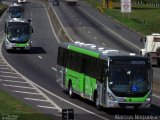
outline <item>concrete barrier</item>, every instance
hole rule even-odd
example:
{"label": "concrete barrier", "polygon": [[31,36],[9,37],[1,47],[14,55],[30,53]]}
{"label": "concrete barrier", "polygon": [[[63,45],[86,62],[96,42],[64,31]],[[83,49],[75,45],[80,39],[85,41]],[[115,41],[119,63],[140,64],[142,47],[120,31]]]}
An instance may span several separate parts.
{"label": "concrete barrier", "polygon": [[160,95],[160,81],[157,80],[153,80],[153,93],[159,95]]}
{"label": "concrete barrier", "polygon": [[51,18],[52,25],[54,28],[55,32],[57,35],[57,36],[61,42],[73,42],[73,40],[69,37],[68,33],[65,32],[64,28],[57,17],[56,13],[54,11],[48,1],[44,0],[41,0],[44,2],[45,6],[46,7],[49,14],[50,20]]}

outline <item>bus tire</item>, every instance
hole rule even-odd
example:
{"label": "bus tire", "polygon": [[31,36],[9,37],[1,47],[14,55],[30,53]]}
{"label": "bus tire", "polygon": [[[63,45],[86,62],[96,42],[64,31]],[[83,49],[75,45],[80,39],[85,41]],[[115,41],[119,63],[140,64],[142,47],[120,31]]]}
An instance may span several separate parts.
{"label": "bus tire", "polygon": [[94,95],[94,102],[97,109],[97,110],[101,110],[102,108],[100,104],[100,103],[97,92],[95,92]]}
{"label": "bus tire", "polygon": [[73,98],[74,96],[72,84],[71,80],[69,83],[68,90],[68,91],[70,98]]}
{"label": "bus tire", "polygon": [[11,50],[10,49],[6,49],[7,53],[11,53]]}

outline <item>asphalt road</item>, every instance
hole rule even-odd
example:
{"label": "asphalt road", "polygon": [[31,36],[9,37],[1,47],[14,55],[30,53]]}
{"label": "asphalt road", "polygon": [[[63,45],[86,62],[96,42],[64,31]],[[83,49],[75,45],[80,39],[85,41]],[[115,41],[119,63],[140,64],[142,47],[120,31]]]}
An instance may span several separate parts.
{"label": "asphalt road", "polygon": [[[77,6],[67,6],[64,2],[60,2],[60,6],[54,6],[54,9],[59,17],[65,29],[69,34],[71,38],[75,41],[80,41],[98,44],[109,47],[117,49],[135,53],[138,54],[140,53],[140,49],[144,48],[144,44],[139,40],[143,37],[141,34],[138,34],[132,30],[129,29],[125,27],[114,21],[109,17],[107,15],[101,14],[90,6],[85,3],[81,1],[80,3],[79,1]],[[158,83],[160,83],[160,78],[159,73],[160,75],[160,69],[154,67],[153,70],[154,71],[153,80],[157,82]]]}
{"label": "asphalt road", "polygon": [[[33,42],[31,52],[27,53],[19,51],[10,53],[6,53],[3,45],[2,50],[3,55],[8,62],[21,73],[29,79],[41,87],[38,87],[42,90],[61,108],[74,108],[75,113],[77,119],[91,119],[95,120],[100,119],[114,119],[116,115],[120,114],[121,115],[127,114],[133,116],[133,111],[129,112],[124,110],[122,111],[117,110],[115,113],[113,110],[107,110],[99,111],[94,108],[93,104],[88,101],[78,97],[78,96],[74,99],[70,99],[66,93],[61,90],[60,86],[56,82],[56,70],[53,68],[56,68],[56,63],[58,43],[55,36],[52,31],[45,7],[39,2],[33,2],[31,3],[26,3],[24,6],[26,12],[25,14],[26,18],[32,18],[32,23],[34,31],[32,38]],[[102,19],[101,17],[98,17],[100,14],[93,10],[89,7],[82,3],[79,3],[80,6],[67,6],[62,2],[59,3],[61,4],[59,7],[55,6],[54,8],[56,11],[65,28],[69,34],[74,40],[79,41],[91,42],[93,43],[128,51],[133,52],[139,53],[137,48],[142,47],[142,43],[139,43],[141,36],[131,31],[129,31],[120,25],[116,24],[112,25],[115,23],[106,17],[103,18],[107,19],[101,22],[104,24],[99,25],[96,21],[91,19],[91,17],[87,16],[81,9],[89,11],[95,16],[98,21]],[[140,112],[135,114],[142,115],[140,114],[147,115],[153,114],[156,115],[160,115],[158,111],[160,111],[159,107],[152,105],[152,109],[149,111],[145,111],[141,110]],[[159,105],[157,98],[153,98],[153,102]],[[110,29],[105,29],[103,25],[108,25]],[[129,38],[130,42],[125,43],[124,40]],[[118,35],[109,30],[113,27],[113,29]],[[122,33],[123,33],[121,37],[117,36]],[[2,25],[4,24],[4,21],[1,21]],[[4,29],[0,29],[2,31]]]}

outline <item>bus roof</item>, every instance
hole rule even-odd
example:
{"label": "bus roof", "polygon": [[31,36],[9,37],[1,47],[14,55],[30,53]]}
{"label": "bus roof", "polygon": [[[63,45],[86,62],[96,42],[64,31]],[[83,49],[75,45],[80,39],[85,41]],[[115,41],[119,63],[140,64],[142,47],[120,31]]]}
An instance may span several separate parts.
{"label": "bus roof", "polygon": [[13,3],[15,4],[10,5],[10,7],[18,7],[18,6],[22,7],[22,5],[17,3]]}
{"label": "bus roof", "polygon": [[7,19],[6,22],[17,22],[24,23],[28,23],[30,22],[26,19],[18,18],[9,18],[11,19]]}
{"label": "bus roof", "polygon": [[136,53],[131,53],[127,52],[114,49],[100,46],[98,45],[91,44],[87,44],[80,42],[70,43],[72,42],[68,42],[64,43],[61,43],[60,46],[64,48],[68,49],[84,54],[89,55],[94,57],[99,58],[106,60],[109,57],[114,57],[112,58],[120,56],[129,57],[133,57],[133,56],[137,58],[141,58],[143,57],[135,54]]}

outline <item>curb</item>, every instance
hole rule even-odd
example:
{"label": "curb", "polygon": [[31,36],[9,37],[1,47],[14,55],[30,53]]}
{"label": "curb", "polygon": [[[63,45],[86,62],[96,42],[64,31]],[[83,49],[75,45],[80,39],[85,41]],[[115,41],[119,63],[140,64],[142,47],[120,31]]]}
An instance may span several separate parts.
{"label": "curb", "polygon": [[101,7],[97,7],[97,10],[101,13],[103,13],[104,12],[102,8]]}

